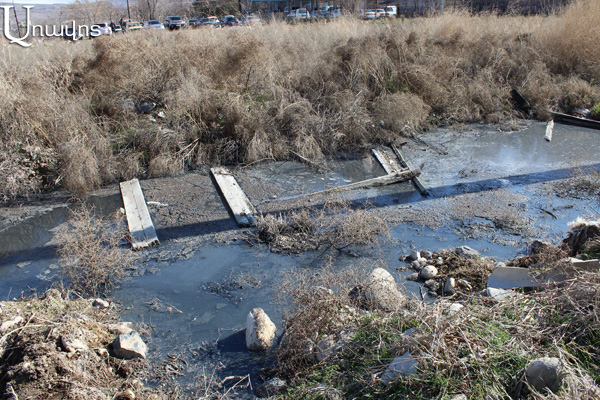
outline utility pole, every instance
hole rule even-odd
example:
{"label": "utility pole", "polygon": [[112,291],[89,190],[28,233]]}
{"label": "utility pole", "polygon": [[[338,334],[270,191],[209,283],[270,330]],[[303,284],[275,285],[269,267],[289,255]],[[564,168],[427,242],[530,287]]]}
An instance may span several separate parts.
{"label": "utility pole", "polygon": [[22,37],[21,32],[21,30],[18,19],[15,5],[14,0],[12,1],[13,5],[13,9],[16,23],[18,32],[18,36],[21,38]]}
{"label": "utility pole", "polygon": [[[130,9],[129,0],[127,0],[127,4],[128,18],[130,22],[131,20]],[[124,29],[124,27],[121,28]]]}

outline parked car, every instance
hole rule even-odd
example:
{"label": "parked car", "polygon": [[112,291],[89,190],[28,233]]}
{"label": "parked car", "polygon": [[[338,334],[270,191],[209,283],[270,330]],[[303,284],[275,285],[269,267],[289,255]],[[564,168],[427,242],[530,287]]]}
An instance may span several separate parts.
{"label": "parked car", "polygon": [[193,28],[198,28],[200,25],[200,19],[196,18],[192,18],[188,20],[187,25],[188,27]]}
{"label": "parked car", "polygon": [[385,18],[386,16],[386,10],[382,8],[378,9],[376,9],[375,12],[376,15],[374,16],[377,18]]}
{"label": "parked car", "polygon": [[390,18],[399,16],[398,15],[397,10],[397,6],[387,6],[385,7],[386,13],[386,17]]}
{"label": "parked car", "polygon": [[239,25],[239,21],[235,16],[231,15],[228,15],[224,17],[221,23],[225,26],[235,26]]}
{"label": "parked car", "polygon": [[201,18],[200,21],[201,26],[211,26],[216,28],[221,26],[221,23],[219,19],[215,16],[209,16],[211,17]]}
{"label": "parked car", "polygon": [[71,27],[68,27],[62,31],[62,38],[67,40],[76,41],[82,39],[82,37],[79,33],[78,30]]}
{"label": "parked car", "polygon": [[101,22],[103,23],[96,23],[92,25],[89,34],[90,37],[96,37],[104,35],[112,35],[112,30],[109,24],[105,22]]}
{"label": "parked car", "polygon": [[144,25],[140,22],[135,22],[131,21],[126,23],[126,31],[128,32],[132,32],[137,31],[143,29]]}
{"label": "parked car", "polygon": [[164,27],[169,29],[171,30],[175,29],[179,29],[183,27],[185,27],[186,23],[185,22],[181,17],[177,16],[169,16],[165,18]]}
{"label": "parked car", "polygon": [[117,24],[115,25],[114,25],[113,29],[113,33],[123,33],[123,29],[122,29],[121,25]]}
{"label": "parked car", "polygon": [[376,19],[376,12],[373,10],[361,10],[361,18],[369,20]]}
{"label": "parked car", "polygon": [[311,17],[310,14],[306,8],[298,8],[300,9],[293,10],[288,14],[286,18],[288,22],[293,23],[299,22],[302,21],[310,21]]}
{"label": "parked car", "polygon": [[259,17],[256,16],[252,14],[248,15],[247,15],[244,20],[243,23],[247,25],[258,25],[262,24],[262,22]]}
{"label": "parked car", "polygon": [[164,30],[165,28],[163,24],[160,21],[156,20],[148,20],[150,21],[145,21],[143,24],[144,28],[149,28],[153,29]]}

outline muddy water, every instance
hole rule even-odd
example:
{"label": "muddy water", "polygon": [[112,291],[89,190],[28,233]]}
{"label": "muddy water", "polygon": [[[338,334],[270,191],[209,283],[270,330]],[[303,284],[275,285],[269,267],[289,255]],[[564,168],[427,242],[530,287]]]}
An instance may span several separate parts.
{"label": "muddy water", "polygon": [[[194,387],[194,378],[203,368],[216,369],[218,378],[250,374],[255,387],[257,383],[257,371],[272,361],[271,353],[250,353],[245,350],[242,331],[248,311],[261,306],[281,328],[281,311],[274,301],[273,287],[291,271],[299,268],[316,269],[331,261],[339,267],[359,263],[366,265],[382,260],[401,282],[407,273],[395,270],[404,264],[398,259],[413,248],[435,250],[467,244],[487,256],[502,259],[511,258],[524,250],[524,241],[538,236],[556,242],[567,230],[567,222],[598,209],[598,198],[570,198],[557,196],[556,185],[569,176],[574,166],[600,170],[597,157],[600,152],[600,132],[561,125],[556,126],[552,143],[543,141],[545,125],[534,122],[518,132],[498,132],[488,126],[470,127],[464,132],[445,129],[423,135],[424,142],[409,145],[403,150],[415,165],[426,163],[422,177],[431,190],[432,196],[423,197],[408,183],[344,194],[348,200],[366,204],[392,225],[392,241],[354,250],[361,258],[353,258],[347,255],[316,252],[295,256],[271,253],[265,246],[251,247],[238,237],[222,240],[206,231],[207,240],[195,241],[194,232],[173,234],[165,230],[159,247],[144,252],[144,262],[131,278],[111,294],[126,308],[122,319],[149,324],[152,328],[150,360],[156,367],[169,354],[180,353],[186,360],[185,376],[177,379],[185,386]],[[317,173],[303,165],[291,162],[257,164],[237,173],[241,185],[260,211],[275,209],[293,196],[380,175],[384,172],[369,154],[359,159],[329,161],[330,172]],[[0,298],[6,298],[31,288],[44,289],[57,272],[52,229],[67,218],[68,210],[57,208],[42,214],[39,218],[0,233],[3,252],[12,252],[0,259]],[[219,196],[212,192],[200,203],[204,213],[218,215],[224,211]],[[229,220],[218,219],[208,224],[211,232],[238,231]],[[120,206],[117,194],[100,201],[109,213]],[[409,294],[418,292],[418,283],[406,282],[405,287]],[[151,200],[165,202],[158,191]],[[269,183],[263,194],[261,183]],[[162,232],[158,217],[157,231]]]}

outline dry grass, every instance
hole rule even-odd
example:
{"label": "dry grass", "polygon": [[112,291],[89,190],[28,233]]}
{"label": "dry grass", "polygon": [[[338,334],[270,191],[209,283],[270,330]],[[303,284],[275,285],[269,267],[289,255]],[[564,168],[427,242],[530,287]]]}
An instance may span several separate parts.
{"label": "dry grass", "polygon": [[106,293],[117,283],[123,279],[133,259],[132,251],[121,247],[124,241],[125,234],[120,222],[115,226],[104,221],[94,214],[93,210],[82,207],[81,209],[74,211],[68,228],[60,233],[58,250],[61,260],[61,269],[67,284],[75,290],[88,295],[95,295]]}
{"label": "dry grass", "polygon": [[[346,18],[327,24],[288,25],[276,22],[252,29],[186,30],[179,32],[145,32],[139,35],[120,35],[82,43],[46,42],[27,52],[4,45],[0,72],[0,128],[3,152],[17,154],[23,142],[55,150],[62,185],[81,195],[96,185],[136,174],[170,174],[205,163],[229,163],[250,162],[267,158],[286,159],[292,150],[311,159],[342,150],[354,150],[374,143],[399,141],[399,136],[437,124],[478,121],[496,122],[513,118],[510,91],[515,87],[533,103],[532,115],[545,118],[548,107],[568,112],[574,107],[591,107],[600,100],[599,75],[600,44],[589,38],[599,31],[600,4],[592,0],[577,0],[563,12],[546,17],[475,15],[455,11],[434,17],[374,24]],[[90,168],[70,169],[71,154],[58,151],[68,143],[80,143],[90,152],[88,168],[96,164],[99,171],[89,180]],[[151,102],[165,115],[152,120],[138,112]],[[0,180],[4,197],[14,197],[16,193],[4,179]]]}

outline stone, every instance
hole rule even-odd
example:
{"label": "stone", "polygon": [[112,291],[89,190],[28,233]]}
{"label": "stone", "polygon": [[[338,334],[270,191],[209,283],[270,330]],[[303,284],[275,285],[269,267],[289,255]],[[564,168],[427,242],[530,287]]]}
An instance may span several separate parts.
{"label": "stone", "polygon": [[440,287],[440,283],[436,280],[434,279],[430,279],[426,281],[425,281],[424,285],[429,291],[436,292],[438,291]]}
{"label": "stone", "polygon": [[415,261],[422,257],[421,256],[419,252],[415,250],[413,251],[412,251],[408,257],[409,260],[414,261]]}
{"label": "stone", "polygon": [[88,345],[78,338],[71,335],[62,335],[60,339],[63,347],[65,351],[69,353],[80,352],[84,352],[89,351]]}
{"label": "stone", "polygon": [[538,391],[543,393],[549,390],[555,393],[560,389],[565,373],[565,367],[562,361],[558,358],[542,357],[530,362],[525,371],[525,381],[529,387],[533,388]]}
{"label": "stone", "polygon": [[427,259],[425,258],[420,258],[417,260],[421,268],[425,267],[429,263]]}
{"label": "stone", "polygon": [[451,303],[448,308],[448,311],[450,315],[456,314],[457,313],[461,311],[464,307],[464,305],[457,303]]}
{"label": "stone", "polygon": [[458,256],[468,258],[476,258],[480,257],[480,253],[477,251],[473,249],[468,246],[461,246],[456,248],[455,247],[454,253]]}
{"label": "stone", "polygon": [[445,281],[443,290],[443,294],[446,295],[451,295],[455,293],[456,287],[456,282],[455,278],[451,277]]}
{"label": "stone", "polygon": [[421,253],[421,257],[422,257],[429,260],[430,259],[432,259],[433,255],[433,253],[429,251],[422,251]]}
{"label": "stone", "polygon": [[0,326],[0,333],[4,334],[5,333],[11,330],[24,322],[24,318],[20,316],[16,316],[11,319],[2,323]]}
{"label": "stone", "polygon": [[109,331],[118,335],[124,335],[129,334],[133,332],[133,324],[130,322],[123,322],[119,324],[110,324],[108,327]]}
{"label": "stone", "polygon": [[276,333],[276,327],[275,325],[264,311],[262,308],[255,308],[249,312],[246,321],[246,328],[245,332],[246,346],[248,350],[264,350],[270,347],[273,343]]}
{"label": "stone", "polygon": [[417,262],[416,260],[414,261],[412,261],[410,265],[415,271],[420,272],[421,268],[422,269],[421,265],[418,260]]}
{"label": "stone", "polygon": [[449,399],[450,400],[467,400],[467,399],[466,395],[462,394],[461,394],[454,396]]}
{"label": "stone", "polygon": [[502,289],[511,289],[525,287],[536,287],[540,285],[537,280],[529,275],[529,271],[527,268],[513,267],[499,267],[494,269],[492,273],[488,279],[487,286],[490,287]]}
{"label": "stone", "polygon": [[282,393],[287,387],[287,382],[277,377],[269,380],[257,387],[255,393],[258,398],[265,398],[278,395]]}
{"label": "stone", "polygon": [[421,278],[426,280],[434,278],[437,274],[438,272],[437,268],[431,265],[427,265],[421,270],[420,275]]}
{"label": "stone", "polygon": [[494,298],[494,299],[499,301],[507,299],[512,297],[516,295],[516,293],[510,290],[500,289],[488,287],[486,291],[487,296]]}
{"label": "stone", "polygon": [[408,281],[416,281],[419,279],[419,275],[418,271],[407,276],[406,279]]}
{"label": "stone", "polygon": [[92,305],[95,307],[102,309],[105,309],[109,307],[110,305],[110,303],[108,301],[98,298],[94,300]]}
{"label": "stone", "polygon": [[401,356],[395,358],[390,364],[386,370],[381,376],[381,380],[386,384],[392,383],[393,381],[397,380],[399,376],[404,375],[412,375],[416,374],[419,363],[410,353],[411,352],[407,352]]}
{"label": "stone", "polygon": [[147,347],[137,332],[130,332],[132,333],[119,335],[113,342],[113,350],[116,357],[126,359],[140,358],[145,359],[147,352]]}
{"label": "stone", "polygon": [[505,263],[503,262],[499,262],[495,264],[494,269],[499,268],[505,268],[507,267]]}
{"label": "stone", "polygon": [[375,268],[368,277],[368,284],[365,288],[364,293],[365,299],[368,305],[378,309],[387,310],[396,310],[405,303],[405,298],[400,292],[392,275],[386,270],[382,268]]}
{"label": "stone", "polygon": [[552,247],[551,243],[545,241],[539,240],[534,240],[529,246],[529,253],[532,254],[539,254]]}
{"label": "stone", "polygon": [[436,265],[440,266],[444,264],[444,261],[442,257],[438,257],[436,260]]}

